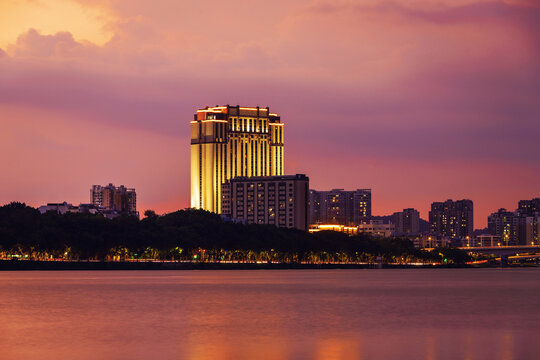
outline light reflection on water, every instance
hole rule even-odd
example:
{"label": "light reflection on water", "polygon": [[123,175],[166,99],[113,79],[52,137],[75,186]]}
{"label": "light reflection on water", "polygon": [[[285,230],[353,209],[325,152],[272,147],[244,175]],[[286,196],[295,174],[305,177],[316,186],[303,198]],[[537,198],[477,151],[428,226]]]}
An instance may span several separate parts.
{"label": "light reflection on water", "polygon": [[540,359],[540,269],[411,269],[407,270],[343,270],[211,271],[55,272],[0,272],[0,359],[191,359],[195,360],[278,359],[346,359],[507,360]]}

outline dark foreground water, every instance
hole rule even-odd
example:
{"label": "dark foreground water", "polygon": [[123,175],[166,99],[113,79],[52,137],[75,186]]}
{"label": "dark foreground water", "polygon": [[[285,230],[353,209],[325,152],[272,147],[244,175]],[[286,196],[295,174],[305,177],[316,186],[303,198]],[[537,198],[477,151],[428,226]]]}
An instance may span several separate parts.
{"label": "dark foreground water", "polygon": [[229,271],[64,272],[0,272],[0,359],[232,359],[338,359],[515,360],[540,359],[540,269],[406,269],[402,270],[327,270]]}

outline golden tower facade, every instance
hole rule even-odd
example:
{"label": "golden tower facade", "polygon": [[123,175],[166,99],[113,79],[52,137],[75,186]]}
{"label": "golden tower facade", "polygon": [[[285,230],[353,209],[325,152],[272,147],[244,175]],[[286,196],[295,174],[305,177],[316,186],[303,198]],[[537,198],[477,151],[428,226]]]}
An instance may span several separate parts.
{"label": "golden tower facade", "polygon": [[191,207],[203,209],[221,214],[221,185],[227,180],[240,176],[274,176],[283,175],[283,125],[278,114],[270,113],[269,108],[229,106],[206,107],[197,111],[191,124]]}

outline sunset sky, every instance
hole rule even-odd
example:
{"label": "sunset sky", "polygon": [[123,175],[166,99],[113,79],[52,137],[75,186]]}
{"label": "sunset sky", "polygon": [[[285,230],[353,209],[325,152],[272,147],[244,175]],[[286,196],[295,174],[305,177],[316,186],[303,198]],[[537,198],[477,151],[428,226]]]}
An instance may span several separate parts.
{"label": "sunset sky", "polygon": [[161,214],[189,206],[189,123],[196,109],[208,105],[269,106],[285,122],[285,173],[307,173],[311,189],[373,188],[373,214],[383,216],[410,206],[419,209],[425,219],[431,202],[467,198],[475,202],[475,228],[486,227],[487,215],[501,207],[516,209],[518,200],[540,197],[540,2],[533,0],[496,1],[466,0],[315,1],[307,0],[207,0],[189,1],[167,0],[0,0],[0,204],[19,200],[36,207],[47,202],[88,202],[90,185],[113,183],[137,188],[139,212],[151,208]]}

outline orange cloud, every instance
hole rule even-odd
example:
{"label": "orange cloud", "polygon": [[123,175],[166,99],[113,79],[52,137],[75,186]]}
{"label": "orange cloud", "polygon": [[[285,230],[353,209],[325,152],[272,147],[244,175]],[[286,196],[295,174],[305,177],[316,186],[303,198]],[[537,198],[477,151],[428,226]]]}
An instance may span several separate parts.
{"label": "orange cloud", "polygon": [[41,33],[48,34],[69,31],[76,39],[90,41],[97,44],[103,44],[109,40],[112,34],[105,29],[109,22],[114,21],[113,17],[106,7],[96,7],[70,0],[45,0],[33,1],[3,0],[0,4],[0,47],[4,47],[15,40],[19,34],[25,32],[30,28],[38,29]]}

